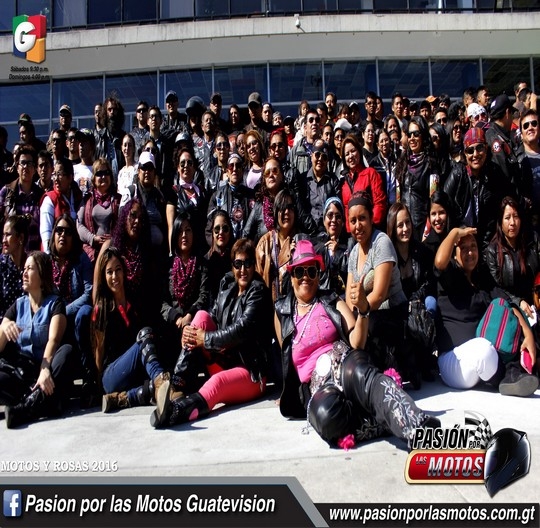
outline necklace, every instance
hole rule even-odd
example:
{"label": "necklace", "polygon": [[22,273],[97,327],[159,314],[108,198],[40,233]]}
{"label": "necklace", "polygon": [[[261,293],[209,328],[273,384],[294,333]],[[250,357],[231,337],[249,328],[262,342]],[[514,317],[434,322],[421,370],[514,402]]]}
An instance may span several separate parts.
{"label": "necklace", "polygon": [[[304,326],[298,338],[294,339],[293,340],[293,344],[296,345],[301,342],[302,339],[304,335],[309,324],[310,319],[314,309],[316,305],[317,304],[315,299],[310,304],[311,304],[311,307],[307,315]],[[295,314],[296,324],[298,324],[298,319],[299,317],[298,312],[298,308],[299,304],[297,301],[297,304],[295,308]],[[309,304],[308,304],[305,306],[309,306]]]}
{"label": "necklace", "polygon": [[309,306],[313,305],[316,299],[317,298],[313,298],[310,302],[306,303],[301,303],[297,301],[297,308],[298,306],[300,307],[305,308]]}

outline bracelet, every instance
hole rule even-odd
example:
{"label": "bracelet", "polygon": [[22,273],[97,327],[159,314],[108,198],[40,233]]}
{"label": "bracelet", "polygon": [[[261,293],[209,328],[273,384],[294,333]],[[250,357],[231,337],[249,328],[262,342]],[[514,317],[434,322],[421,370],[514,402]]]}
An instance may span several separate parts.
{"label": "bracelet", "polygon": [[362,318],[366,318],[369,317],[370,312],[371,308],[369,301],[366,298],[367,304],[367,308],[365,312],[361,312],[361,311],[358,312],[360,317]]}

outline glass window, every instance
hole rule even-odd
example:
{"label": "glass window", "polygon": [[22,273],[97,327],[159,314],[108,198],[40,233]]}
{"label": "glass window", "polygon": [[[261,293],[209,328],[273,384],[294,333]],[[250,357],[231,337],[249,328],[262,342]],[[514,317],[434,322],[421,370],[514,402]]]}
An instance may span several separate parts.
{"label": "glass window", "polygon": [[314,102],[318,102],[322,100],[323,95],[322,90],[322,64],[320,62],[311,64],[299,63],[289,63],[270,65],[270,80],[271,98],[273,103],[286,102],[290,102],[298,104],[303,99]]}
{"label": "glass window", "polygon": [[378,62],[379,68],[379,76],[380,96],[386,99],[390,98],[394,92],[398,91],[408,98],[423,99],[430,93],[429,85],[428,62],[420,60],[388,61],[381,60]]}
{"label": "glass window", "polygon": [[453,98],[461,98],[465,89],[471,86],[476,87],[480,85],[479,70],[479,62],[476,60],[442,60],[438,59],[431,62],[432,80],[433,94],[439,95],[444,92]]}
{"label": "glass window", "polygon": [[325,63],[324,67],[326,80],[326,91],[331,91],[336,94],[338,101],[353,100],[363,100],[365,93],[370,90],[376,91],[375,62],[368,62],[346,61],[348,62]]}
{"label": "glass window", "polygon": [[[47,18],[47,28],[51,27],[51,0],[19,0],[18,3],[17,15],[25,14],[29,16],[34,15],[45,15]],[[2,3],[2,12],[3,10],[3,1]],[[4,16],[4,13],[1,14]]]}
{"label": "glass window", "polygon": [[512,97],[514,93],[513,87],[515,83],[522,80],[531,85],[531,80],[530,63],[529,58],[509,58],[507,59],[483,59],[482,62],[484,80],[483,84],[488,87],[492,99],[497,95],[504,92]]}
{"label": "glass window", "polygon": [[164,107],[164,98],[167,91],[172,90],[176,91],[179,99],[179,107],[184,108],[189,98],[196,95],[201,97],[207,105],[212,91],[212,69],[193,69],[174,72],[169,72],[161,74],[161,79],[160,86],[162,90],[161,99]]}
{"label": "glass window", "polygon": [[65,0],[54,0],[54,19],[53,23],[55,27],[70,27],[85,26],[87,23],[86,0],[70,0],[69,2]]}
{"label": "glass window", "polygon": [[[224,105],[235,103],[239,105],[247,105],[247,101],[250,94],[255,91],[259,92],[263,101],[267,100],[268,85],[265,65],[246,65],[246,66],[223,68],[216,68],[214,71],[214,82],[215,90],[221,93]],[[210,89],[206,97],[210,96],[212,90]]]}
{"label": "glass window", "polygon": [[540,88],[540,59],[535,58],[533,61],[533,83],[530,87],[537,93]]}
{"label": "glass window", "polygon": [[211,17],[221,16],[228,15],[228,2],[224,2],[223,0],[195,0],[195,7],[196,17],[206,18]]}
{"label": "glass window", "polygon": [[135,1],[137,0],[124,0],[124,6],[123,21],[132,21],[155,20],[157,19],[157,8],[155,0]]}
{"label": "glass window", "polygon": [[[306,12],[312,11],[316,12],[333,11],[337,11],[337,0],[304,0],[303,3],[304,7],[303,11]],[[341,7],[341,1],[340,3],[340,9]]]}
{"label": "glass window", "polygon": [[186,2],[179,2],[176,0],[161,0],[161,18],[167,19],[170,18],[194,18],[194,5],[192,1]]}
{"label": "glass window", "polygon": [[362,1],[360,0],[339,0],[339,10],[342,11],[361,11],[362,9]]}
{"label": "glass window", "polygon": [[16,14],[16,10],[15,6],[16,0],[5,0],[2,3],[2,16],[0,16],[0,32],[12,32],[12,19]]}
{"label": "glass window", "polygon": [[[52,112],[52,116],[55,121],[58,117],[58,110],[64,104],[68,104],[71,108],[73,114],[75,127],[77,124],[77,120],[86,116],[92,117],[93,124],[93,117],[94,106],[98,103],[103,101],[103,79],[100,77],[83,79],[55,81],[53,84]],[[79,122],[79,129],[81,125]]]}
{"label": "glass window", "polygon": [[98,24],[117,23],[121,22],[121,0],[93,0],[88,3],[88,21],[89,25]]}
{"label": "glass window", "polygon": [[300,0],[268,0],[268,8],[271,13],[300,13],[302,8]]}
{"label": "glass window", "polygon": [[124,126],[124,130],[129,130],[133,127],[132,120],[136,110],[136,106],[140,100],[146,100],[150,106],[158,104],[157,83],[157,73],[153,72],[106,77],[105,91],[106,97],[112,95],[118,98],[121,102],[126,116]]}
{"label": "glass window", "polygon": [[247,15],[254,14],[258,15],[266,12],[265,0],[230,0],[231,10],[231,15]]}

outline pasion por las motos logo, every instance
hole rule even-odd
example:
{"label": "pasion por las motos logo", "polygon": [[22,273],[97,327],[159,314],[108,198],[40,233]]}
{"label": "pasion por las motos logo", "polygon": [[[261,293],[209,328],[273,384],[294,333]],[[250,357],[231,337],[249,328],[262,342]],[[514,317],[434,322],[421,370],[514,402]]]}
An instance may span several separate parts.
{"label": "pasion por las motos logo", "polygon": [[43,62],[45,58],[46,16],[42,15],[26,16],[28,15],[20,15],[13,18],[13,54],[30,62],[39,63]]}
{"label": "pasion por las motos logo", "polygon": [[489,423],[485,417],[476,412],[465,411],[465,427],[456,424],[453,428],[417,429],[411,444],[412,450],[407,460],[405,471],[405,477],[408,483],[483,483],[491,497],[504,487],[527,474],[530,467],[530,446],[526,433],[509,428],[502,429],[493,434]]}

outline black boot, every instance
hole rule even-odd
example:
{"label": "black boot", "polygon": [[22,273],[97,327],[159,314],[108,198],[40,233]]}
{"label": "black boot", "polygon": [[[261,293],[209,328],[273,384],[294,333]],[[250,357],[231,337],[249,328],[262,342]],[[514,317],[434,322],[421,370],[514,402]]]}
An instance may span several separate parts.
{"label": "black boot", "polygon": [[44,416],[46,397],[44,393],[41,389],[35,389],[30,395],[26,397],[24,401],[14,406],[5,406],[5,415],[6,425],[8,429],[11,429],[36,420],[42,416]]}
{"label": "black boot", "polygon": [[156,409],[152,414],[150,421],[152,426],[156,428],[160,428],[183,423],[207,416],[210,412],[207,404],[203,397],[197,392],[185,397],[182,397],[171,400],[170,398],[171,392],[168,385],[164,384],[160,389]]}
{"label": "black boot", "polygon": [[173,381],[177,389],[181,390],[185,393],[192,393],[197,391],[200,387],[202,382],[199,378],[199,373],[204,371],[204,367],[201,353],[197,350],[190,351],[186,348],[182,348],[174,368],[173,377]]}
{"label": "black boot", "polygon": [[539,380],[537,376],[529,374],[523,371],[518,362],[513,362],[506,365],[506,373],[499,385],[499,392],[503,395],[525,397],[532,395],[537,389],[539,385]]}
{"label": "black boot", "polygon": [[152,361],[157,361],[158,359],[157,352],[154,340],[154,336],[153,331],[151,327],[144,327],[138,332],[137,337],[137,342],[140,346],[141,353],[144,365]]}
{"label": "black boot", "polygon": [[395,384],[393,379],[380,373],[375,367],[370,364],[368,355],[365,351],[353,350],[344,361],[342,372],[342,385],[346,397],[364,409],[376,419],[377,423],[384,425],[398,438],[408,441],[414,436],[415,429],[422,426],[427,419],[427,415],[420,410],[409,395]]}

